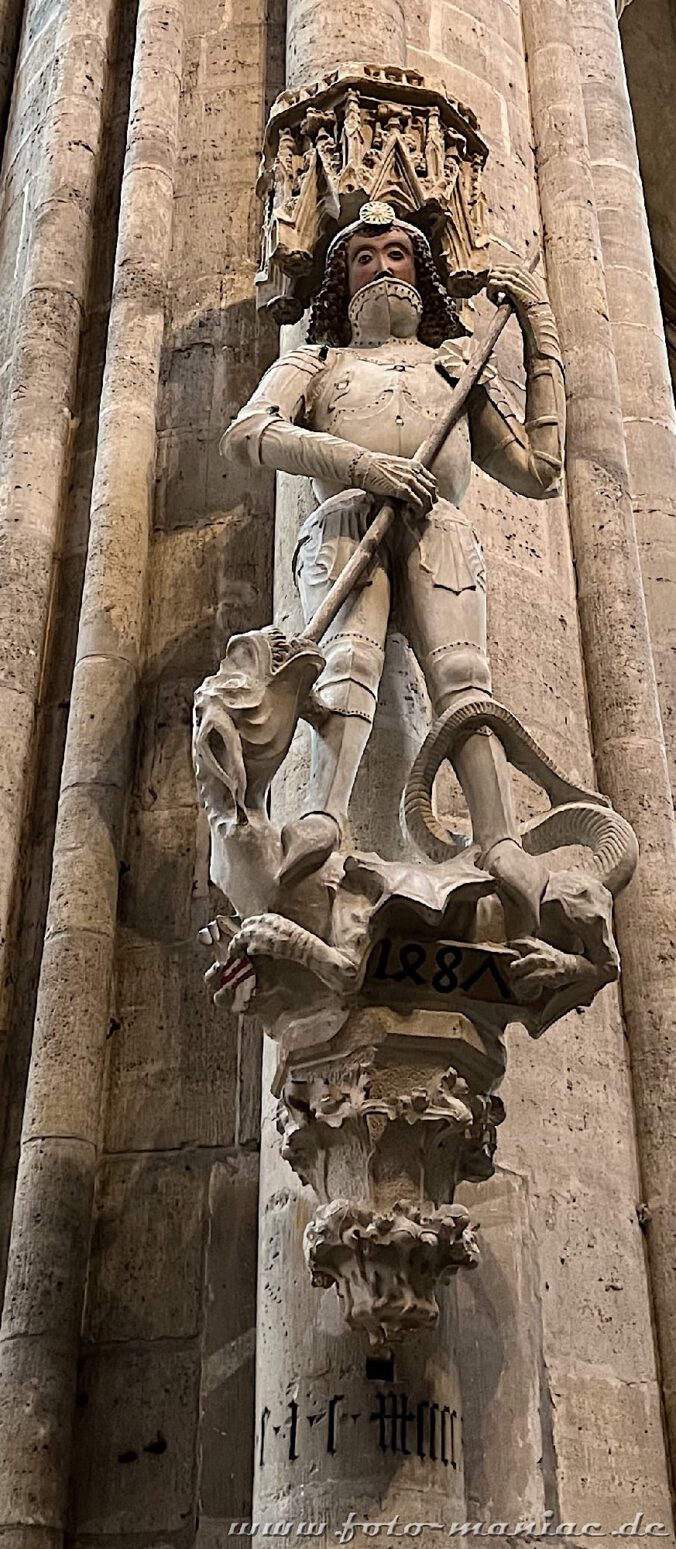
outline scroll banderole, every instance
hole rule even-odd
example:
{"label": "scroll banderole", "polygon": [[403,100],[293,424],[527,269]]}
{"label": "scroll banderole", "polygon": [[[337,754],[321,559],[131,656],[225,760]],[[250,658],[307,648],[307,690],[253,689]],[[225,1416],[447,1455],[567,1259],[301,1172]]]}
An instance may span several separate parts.
{"label": "scroll banderole", "polygon": [[[398,503],[388,500],[383,504],[339,576],[301,634],[301,639],[319,643],[353,589],[358,583],[396,519]],[[446,411],[437,426],[416,451],[413,461],[430,469],[448,436],[460,418],[468,397],[487,363],[513,311],[512,303],[505,299],[497,309],[484,340],[478,344],[451,393]],[[534,272],[541,256],[538,251],[528,266],[528,272]]]}

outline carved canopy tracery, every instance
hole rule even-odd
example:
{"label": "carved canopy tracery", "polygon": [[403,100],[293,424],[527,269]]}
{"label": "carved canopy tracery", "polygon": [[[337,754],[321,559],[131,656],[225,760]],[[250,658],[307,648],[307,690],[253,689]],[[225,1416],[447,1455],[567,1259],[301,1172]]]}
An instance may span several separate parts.
{"label": "carved canopy tracery", "polygon": [[476,117],[468,108],[427,87],[416,71],[356,64],[333,72],[311,86],[283,92],[274,105],[266,131],[257,192],[265,202],[263,257],[257,280],[259,305],[271,310],[279,322],[297,321],[319,283],[327,246],[336,231],[355,219],[365,201],[386,200],[402,217],[419,224],[430,240],[438,262],[451,287],[462,293],[462,272],[478,268],[485,243],[482,171],[489,150],[479,133]]}

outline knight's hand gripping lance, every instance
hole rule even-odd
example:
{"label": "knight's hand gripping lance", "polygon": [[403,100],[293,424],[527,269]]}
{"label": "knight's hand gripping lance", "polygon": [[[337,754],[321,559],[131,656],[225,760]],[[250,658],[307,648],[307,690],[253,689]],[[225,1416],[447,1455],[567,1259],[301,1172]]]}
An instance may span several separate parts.
{"label": "knight's hand gripping lance", "polygon": [[[376,516],[324,600],[302,632],[301,639],[319,643],[353,589],[358,583],[396,519],[398,506],[396,502],[389,500],[382,504]],[[513,311],[512,303],[506,298],[497,309],[484,339],[478,343],[449,397],[447,408],[436,427],[418,448],[413,461],[430,468],[450,433],[458,421],[471,391],[479,379]],[[530,261],[527,272],[533,273],[540,261],[539,250]]]}

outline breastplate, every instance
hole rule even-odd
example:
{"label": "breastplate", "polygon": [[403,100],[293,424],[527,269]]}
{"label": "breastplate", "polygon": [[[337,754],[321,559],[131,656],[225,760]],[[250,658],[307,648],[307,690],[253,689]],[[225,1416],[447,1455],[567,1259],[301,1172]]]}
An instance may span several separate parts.
{"label": "breastplate", "polygon": [[[396,341],[367,350],[347,349],[332,351],[333,358],[319,377],[309,408],[309,420],[313,429],[325,431],[369,450],[411,457],[436,424],[447,406],[451,389],[435,368],[436,353],[415,341]],[[459,506],[467,488],[471,471],[471,451],[467,416],[463,416],[448,438],[434,466],[441,497]]]}

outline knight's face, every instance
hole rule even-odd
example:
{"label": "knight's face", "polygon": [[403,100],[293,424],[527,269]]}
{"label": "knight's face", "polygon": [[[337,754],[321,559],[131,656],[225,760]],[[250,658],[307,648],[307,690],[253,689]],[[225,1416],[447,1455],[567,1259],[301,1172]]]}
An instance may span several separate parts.
{"label": "knight's face", "polygon": [[348,286],[350,299],[364,287],[385,275],[390,275],[415,287],[417,282],[414,249],[411,239],[405,232],[393,228],[379,235],[364,235],[357,233],[349,241],[347,251]]}

